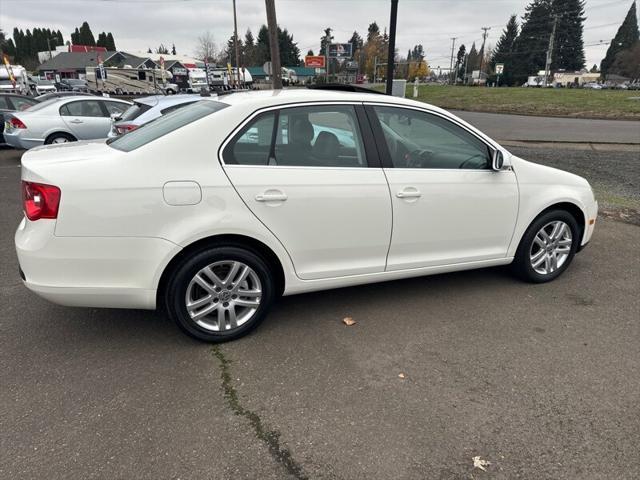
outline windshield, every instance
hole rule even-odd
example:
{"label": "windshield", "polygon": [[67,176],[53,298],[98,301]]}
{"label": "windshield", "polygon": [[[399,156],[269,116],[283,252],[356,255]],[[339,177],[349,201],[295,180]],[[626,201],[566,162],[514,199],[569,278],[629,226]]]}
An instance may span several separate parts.
{"label": "windshield", "polygon": [[42,79],[35,79],[36,83],[38,83],[38,85],[46,86],[49,85],[53,85],[53,84],[50,80]]}
{"label": "windshield", "polygon": [[145,112],[152,108],[151,106],[144,104],[136,102],[126,110],[120,117],[119,121],[131,121],[143,114]]}
{"label": "windshield", "polygon": [[74,79],[65,79],[63,82],[67,83],[71,85],[84,85],[86,82],[84,80]]}
{"label": "windshield", "polygon": [[28,109],[30,112],[35,111],[41,110],[55,103],[57,103],[62,99],[58,98],[51,98],[53,99],[46,100],[36,104]]}
{"label": "windshield", "polygon": [[155,140],[169,133],[204,117],[228,107],[230,105],[216,101],[200,101],[193,104],[177,110],[146,124],[139,128],[121,136],[113,138],[107,141],[107,144],[114,148],[125,152],[129,152]]}

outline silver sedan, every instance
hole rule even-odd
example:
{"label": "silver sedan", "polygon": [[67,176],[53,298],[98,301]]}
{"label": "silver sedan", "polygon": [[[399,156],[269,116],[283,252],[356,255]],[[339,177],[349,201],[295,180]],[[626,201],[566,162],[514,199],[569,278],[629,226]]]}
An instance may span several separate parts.
{"label": "silver sedan", "polygon": [[59,98],[46,101],[21,112],[16,112],[5,116],[5,139],[6,143],[16,148],[27,149],[45,144],[62,143],[83,140],[106,138],[111,126],[111,114],[121,114],[132,104],[126,101],[104,97],[73,96],[75,97]]}

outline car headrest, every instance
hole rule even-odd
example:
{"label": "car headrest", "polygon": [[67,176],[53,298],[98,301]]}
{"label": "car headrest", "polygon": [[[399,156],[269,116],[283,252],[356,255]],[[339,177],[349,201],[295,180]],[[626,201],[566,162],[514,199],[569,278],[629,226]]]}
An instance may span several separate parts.
{"label": "car headrest", "polygon": [[339,153],[340,145],[339,141],[336,135],[330,132],[322,131],[318,136],[314,145],[314,154],[320,157],[325,158],[337,158]]}
{"label": "car headrest", "polygon": [[310,121],[306,118],[298,118],[294,120],[292,128],[292,143],[309,145],[314,136],[314,131],[313,126]]}

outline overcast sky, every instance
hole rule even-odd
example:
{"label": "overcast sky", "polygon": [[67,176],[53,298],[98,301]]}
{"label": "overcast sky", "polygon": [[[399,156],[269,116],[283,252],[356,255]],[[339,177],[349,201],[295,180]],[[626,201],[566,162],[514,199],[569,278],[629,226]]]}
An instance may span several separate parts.
{"label": "overcast sky", "polygon": [[[217,43],[221,47],[233,33],[232,0],[0,0],[0,28],[10,34],[14,28],[50,27],[61,30],[66,41],[73,30],[85,20],[89,22],[95,37],[102,31],[112,31],[119,50],[139,51],[157,47],[161,42],[168,46],[174,42],[179,53],[193,55],[199,34],[209,30]],[[396,46],[402,55],[415,44],[422,43],[425,48],[428,62],[433,67],[448,66],[451,49],[451,37],[458,37],[456,51],[461,42],[469,46],[474,41],[481,43],[481,26],[492,27],[488,41],[492,46],[496,42],[510,15],[515,12],[520,18],[528,0],[399,0],[397,36]],[[303,55],[311,48],[317,53],[323,29],[331,26],[334,30],[335,41],[347,41],[355,28],[364,38],[370,22],[377,21],[381,29],[389,25],[390,0],[276,0],[278,23],[292,33]],[[604,56],[608,43],[623,20],[631,4],[631,0],[586,0],[585,47],[588,66],[599,64]],[[248,27],[256,34],[261,24],[266,23],[265,0],[237,0],[238,16],[238,27],[241,37]],[[592,45],[605,40],[606,45]]]}

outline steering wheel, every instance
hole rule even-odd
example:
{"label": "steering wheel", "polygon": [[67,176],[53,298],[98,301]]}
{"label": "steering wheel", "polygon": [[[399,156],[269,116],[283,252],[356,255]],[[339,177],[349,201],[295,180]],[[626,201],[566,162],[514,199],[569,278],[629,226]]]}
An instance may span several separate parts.
{"label": "steering wheel", "polygon": [[428,167],[428,163],[431,161],[433,152],[428,150],[422,149],[416,149],[405,155],[407,162],[407,168],[424,168]]}
{"label": "steering wheel", "polygon": [[460,164],[458,168],[460,169],[464,169],[467,164],[478,157],[483,158],[481,159],[486,160],[486,157],[482,154],[476,154],[466,159]]}

